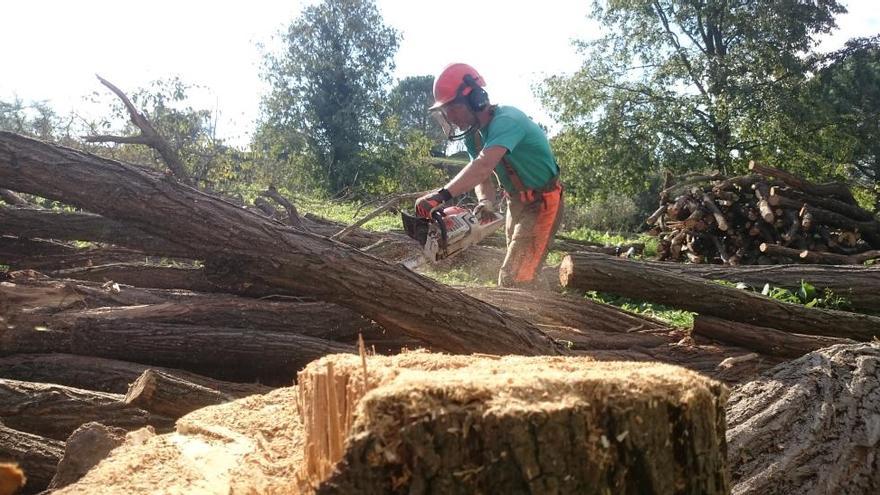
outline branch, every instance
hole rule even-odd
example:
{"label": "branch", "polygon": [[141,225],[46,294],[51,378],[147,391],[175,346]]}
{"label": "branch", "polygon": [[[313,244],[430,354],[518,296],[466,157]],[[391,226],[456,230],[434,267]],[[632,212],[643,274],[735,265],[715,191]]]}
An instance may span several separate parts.
{"label": "branch", "polygon": [[270,185],[261,195],[272,199],[286,209],[288,215],[287,224],[302,230],[306,230],[295,206],[288,200],[281,195],[273,185]]}
{"label": "branch", "polygon": [[122,100],[130,116],[132,123],[141,130],[140,136],[125,137],[109,136],[105,135],[85,137],[86,142],[114,142],[124,144],[143,144],[155,149],[177,179],[186,184],[191,185],[191,181],[185,171],[184,167],[177,154],[166,141],[162,138],[144,115],[139,113],[127,96],[117,87],[100,76],[96,75],[100,82],[107,87]]}
{"label": "branch", "polygon": [[663,24],[665,31],[676,50],[678,55],[701,94],[708,99],[709,97],[703,85],[697,77],[690,62],[676,36],[672,31],[670,27],[669,22],[665,14],[661,5],[655,1],[653,5],[657,12],[657,14]]}
{"label": "branch", "polygon": [[405,193],[394,197],[379,207],[375,209],[356,222],[346,227],[332,236],[331,239],[340,240],[357,228],[389,209],[394,208],[402,201],[412,201],[420,197],[427,192],[424,191],[423,192],[409,193]]}
{"label": "branch", "polygon": [[0,199],[1,199],[8,204],[14,206],[22,206],[32,207],[37,206],[29,202],[15,192],[5,189],[0,189]]}

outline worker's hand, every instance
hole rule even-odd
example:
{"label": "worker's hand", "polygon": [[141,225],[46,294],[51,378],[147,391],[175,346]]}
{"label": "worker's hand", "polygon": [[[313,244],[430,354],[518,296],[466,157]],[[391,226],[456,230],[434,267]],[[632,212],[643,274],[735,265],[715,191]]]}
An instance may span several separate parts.
{"label": "worker's hand", "polygon": [[479,201],[478,205],[473,209],[473,213],[479,222],[480,221],[494,219],[496,211],[495,205],[493,201],[486,199],[484,199]]}
{"label": "worker's hand", "polygon": [[432,193],[424,195],[416,200],[415,207],[416,215],[423,218],[430,218],[432,212],[443,205],[447,201],[451,199],[451,194],[444,188]]}

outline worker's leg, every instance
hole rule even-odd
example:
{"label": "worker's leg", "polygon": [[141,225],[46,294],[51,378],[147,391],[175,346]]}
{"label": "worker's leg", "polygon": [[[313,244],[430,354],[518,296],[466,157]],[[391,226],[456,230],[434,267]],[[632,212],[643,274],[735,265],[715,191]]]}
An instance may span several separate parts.
{"label": "worker's leg", "polygon": [[532,285],[546,257],[553,238],[561,221],[563,209],[563,200],[561,186],[548,192],[538,193],[533,201],[525,203],[514,197],[509,200],[507,222],[507,253],[499,274],[499,286],[517,286]]}

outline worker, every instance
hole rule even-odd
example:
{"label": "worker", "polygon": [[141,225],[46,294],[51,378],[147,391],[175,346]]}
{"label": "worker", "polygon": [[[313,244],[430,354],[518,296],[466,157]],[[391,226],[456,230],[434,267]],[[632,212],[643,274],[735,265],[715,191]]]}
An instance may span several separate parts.
{"label": "worker", "polygon": [[506,224],[507,252],[499,273],[498,285],[508,287],[534,286],[562,217],[563,207],[563,188],[559,178],[559,168],[544,131],[523,112],[512,106],[491,104],[484,79],[473,67],[462,63],[454,63],[446,67],[435,80],[433,88],[434,104],[429,108],[450,141],[464,140],[470,161],[457,175],[442,188],[416,200],[416,214],[426,218],[453,198],[474,189],[478,202],[474,212],[478,219],[495,212],[498,204],[493,178],[497,178],[507,199]]}

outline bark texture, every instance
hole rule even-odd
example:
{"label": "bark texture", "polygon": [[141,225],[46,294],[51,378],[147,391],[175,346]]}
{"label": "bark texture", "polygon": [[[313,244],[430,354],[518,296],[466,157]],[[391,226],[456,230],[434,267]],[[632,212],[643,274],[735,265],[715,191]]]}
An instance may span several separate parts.
{"label": "bark texture", "polygon": [[850,344],[855,342],[851,340],[831,337],[805,335],[783,332],[769,328],[726,320],[706,315],[697,315],[694,320],[693,334],[753,350],[763,354],[791,358],[797,358],[813,351],[836,344]]}
{"label": "bark texture", "polygon": [[140,408],[153,413],[173,418],[178,418],[197,409],[234,400],[234,396],[222,392],[208,387],[187,381],[170,373],[148,369],[130,386],[125,397],[125,403],[131,406]]}
{"label": "bark texture", "polygon": [[560,280],[563,286],[589,290],[597,290],[659,303],[721,318],[803,334],[832,336],[867,341],[880,336],[880,317],[825,309],[809,308],[799,305],[785,303],[737,289],[723,286],[696,277],[680,274],[674,274],[648,264],[600,255],[582,253],[567,256],[560,267]]}
{"label": "bark texture", "polygon": [[23,494],[34,494],[43,491],[49,484],[56,471],[56,467],[64,452],[64,442],[13,429],[0,422],[0,462],[11,461],[18,463],[21,468],[25,473],[27,481],[21,492]]}
{"label": "bark texture", "polygon": [[529,354],[558,354],[564,352],[552,340],[531,324],[411,272],[322,237],[293,229],[143,169],[4,132],[0,134],[0,186],[62,201],[128,224],[187,250],[193,258],[207,259],[215,264],[214,276],[221,272],[244,283],[254,280],[346,306],[392,330],[401,332],[428,343],[437,349],[453,352],[485,352]]}
{"label": "bark texture", "polygon": [[880,366],[880,345],[861,343],[828,347],[776,367],[755,380],[733,389],[727,408],[727,435],[734,494],[864,494],[880,492]]}
{"label": "bark texture", "polygon": [[95,421],[108,425],[129,429],[136,429],[150,424],[162,428],[168,428],[173,424],[169,418],[150,414],[143,410],[126,406],[120,395],[92,391],[50,384],[32,383],[6,379],[0,379],[0,420],[8,427],[58,440],[65,440],[76,428],[85,423]]}

